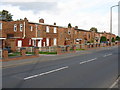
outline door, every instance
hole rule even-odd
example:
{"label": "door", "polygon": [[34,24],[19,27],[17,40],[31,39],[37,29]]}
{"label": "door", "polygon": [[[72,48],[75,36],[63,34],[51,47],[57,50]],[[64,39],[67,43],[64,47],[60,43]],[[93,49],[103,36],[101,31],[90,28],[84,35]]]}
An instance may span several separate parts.
{"label": "door", "polygon": [[18,43],[18,47],[22,47],[22,40],[19,40]]}
{"label": "door", "polygon": [[42,45],[42,41],[40,41],[42,40],[38,41],[38,47],[41,47]]}

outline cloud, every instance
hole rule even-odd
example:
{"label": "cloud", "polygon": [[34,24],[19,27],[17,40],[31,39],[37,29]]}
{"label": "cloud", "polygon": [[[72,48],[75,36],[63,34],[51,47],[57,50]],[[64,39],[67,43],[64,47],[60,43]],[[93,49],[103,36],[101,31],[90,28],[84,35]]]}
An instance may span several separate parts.
{"label": "cloud", "polygon": [[[10,5],[14,7],[14,6],[18,6],[20,10],[27,10],[25,11],[29,10],[33,11],[35,13],[42,11],[50,11],[50,10],[54,11],[57,7],[57,3],[53,2],[3,2],[0,4],[5,5]],[[49,8],[48,9],[48,7],[49,7]]]}
{"label": "cloud", "polygon": [[[88,30],[92,27],[94,27],[98,28],[99,31],[105,31],[109,32],[110,30],[110,8],[112,5],[116,5],[118,1],[116,0],[58,0],[60,1],[56,0],[30,0],[29,2],[26,0],[21,0],[26,2],[7,2],[12,0],[3,0],[5,1],[8,3],[5,3],[1,4],[0,9],[0,10],[5,9],[7,10],[15,16],[12,18],[17,19],[26,17],[31,21],[38,22],[39,17],[45,19],[45,23],[52,24],[55,22],[57,23],[57,25],[63,26],[67,26],[69,22],[70,24],[71,22],[72,26],[79,26],[79,28]],[[113,33],[118,34],[118,15],[117,8],[114,8],[113,11]]]}

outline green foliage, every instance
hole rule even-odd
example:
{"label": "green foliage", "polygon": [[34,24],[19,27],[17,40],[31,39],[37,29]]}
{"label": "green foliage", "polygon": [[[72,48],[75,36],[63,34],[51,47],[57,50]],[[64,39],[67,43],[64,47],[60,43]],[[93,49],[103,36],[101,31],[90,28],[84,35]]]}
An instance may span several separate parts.
{"label": "green foliage", "polygon": [[115,40],[116,39],[112,38],[112,42],[115,42]]}
{"label": "green foliage", "polygon": [[105,36],[102,36],[100,40],[100,42],[106,42],[107,40]]}
{"label": "green foliage", "polygon": [[84,50],[86,49],[76,49],[77,51]]}
{"label": "green foliage", "polygon": [[72,26],[70,22],[68,25],[68,28],[72,28]]}
{"label": "green foliage", "polygon": [[87,41],[87,43],[90,43],[90,41]]}
{"label": "green foliage", "polygon": [[93,27],[89,30],[92,31],[97,32],[98,31],[97,28]]}
{"label": "green foliage", "polygon": [[10,15],[12,14],[8,12],[10,11],[5,10],[1,10],[3,11],[0,11],[0,20],[11,21],[13,21],[12,16],[14,15]]}
{"label": "green foliage", "polygon": [[39,52],[39,54],[57,54],[57,52]]}
{"label": "green foliage", "polygon": [[118,41],[120,41],[120,37],[118,35],[115,40]]}

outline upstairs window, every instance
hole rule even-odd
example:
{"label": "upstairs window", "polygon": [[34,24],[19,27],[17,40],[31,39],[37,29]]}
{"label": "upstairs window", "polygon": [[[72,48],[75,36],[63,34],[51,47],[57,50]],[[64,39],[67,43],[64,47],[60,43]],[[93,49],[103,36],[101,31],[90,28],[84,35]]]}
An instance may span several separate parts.
{"label": "upstairs window", "polygon": [[46,32],[49,32],[49,26],[46,26]]}
{"label": "upstairs window", "polygon": [[2,30],[2,23],[0,23],[0,30]]}
{"label": "upstairs window", "polygon": [[69,29],[68,32],[69,36],[71,33]]}
{"label": "upstairs window", "polygon": [[54,29],[54,33],[57,33],[57,30],[55,26]]}
{"label": "upstairs window", "polygon": [[23,24],[20,24],[20,30],[22,33],[23,28]]}
{"label": "upstairs window", "polygon": [[14,24],[14,30],[16,33],[17,29],[17,24]]}
{"label": "upstairs window", "polygon": [[31,26],[30,25],[30,30],[33,31],[33,27]]}

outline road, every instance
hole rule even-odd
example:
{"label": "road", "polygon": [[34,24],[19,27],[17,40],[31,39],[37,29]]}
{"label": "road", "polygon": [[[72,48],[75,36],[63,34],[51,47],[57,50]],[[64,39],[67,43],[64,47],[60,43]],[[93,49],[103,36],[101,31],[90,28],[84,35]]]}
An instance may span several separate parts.
{"label": "road", "polygon": [[14,67],[4,68],[3,67],[3,72],[2,76],[3,80],[3,88],[109,88],[116,80],[118,76],[118,54],[120,54],[117,47],[112,47],[114,48],[110,48],[103,50],[95,52],[94,51],[88,54],[85,54],[73,57],[58,60],[43,62],[38,62],[31,64],[22,65]]}

